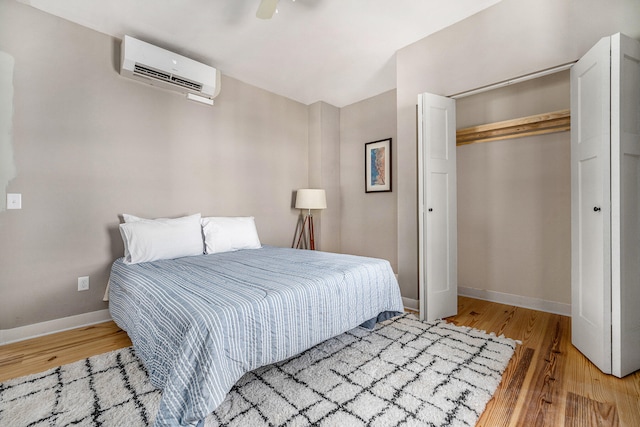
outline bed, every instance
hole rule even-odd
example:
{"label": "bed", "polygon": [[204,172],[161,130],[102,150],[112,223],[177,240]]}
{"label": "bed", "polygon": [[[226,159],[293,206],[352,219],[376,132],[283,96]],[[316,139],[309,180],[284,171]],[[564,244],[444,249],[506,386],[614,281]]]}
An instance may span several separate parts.
{"label": "bed", "polygon": [[372,328],[376,322],[395,316],[404,310],[397,282],[389,263],[384,260],[356,256],[266,246],[258,249],[248,249],[129,264],[122,257],[113,263],[109,280],[110,312],[116,323],[129,334],[136,352],[146,367],[152,385],[163,390],[155,426],[198,425],[221,403],[230,389],[243,374],[259,367],[289,358],[327,339],[359,326]]}

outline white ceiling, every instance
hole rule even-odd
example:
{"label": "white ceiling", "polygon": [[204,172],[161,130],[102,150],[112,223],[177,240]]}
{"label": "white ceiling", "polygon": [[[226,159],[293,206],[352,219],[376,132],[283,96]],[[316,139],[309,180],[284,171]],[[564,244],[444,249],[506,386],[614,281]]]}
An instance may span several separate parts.
{"label": "white ceiling", "polygon": [[499,2],[493,0],[280,0],[277,14],[270,20],[260,20],[255,16],[259,0],[18,0],[44,11],[117,38],[127,34],[216,67],[226,75],[306,104],[322,101],[341,107],[381,93],[396,87],[395,51]]}

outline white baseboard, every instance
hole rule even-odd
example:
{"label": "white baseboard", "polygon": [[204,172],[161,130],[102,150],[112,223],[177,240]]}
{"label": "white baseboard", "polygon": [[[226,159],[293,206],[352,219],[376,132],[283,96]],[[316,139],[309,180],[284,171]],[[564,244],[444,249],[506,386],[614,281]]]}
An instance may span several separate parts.
{"label": "white baseboard", "polygon": [[412,310],[419,311],[419,300],[418,300],[402,297],[404,307]]}
{"label": "white baseboard", "polygon": [[0,329],[0,345],[6,344],[46,335],[95,324],[111,320],[111,317],[108,309],[101,310],[63,318],[15,328],[11,329]]}
{"label": "white baseboard", "polygon": [[569,304],[529,297],[487,290],[463,287],[458,286],[458,294],[464,296],[493,302],[521,307],[560,315],[571,316],[571,305]]}

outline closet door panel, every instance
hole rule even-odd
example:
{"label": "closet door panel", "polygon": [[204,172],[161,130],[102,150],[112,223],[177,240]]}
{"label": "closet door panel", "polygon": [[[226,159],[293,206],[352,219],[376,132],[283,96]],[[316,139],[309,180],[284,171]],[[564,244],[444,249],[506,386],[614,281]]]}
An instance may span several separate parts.
{"label": "closet door panel", "polygon": [[602,40],[571,68],[571,164],[572,198],[571,208],[572,228],[572,343],[603,372],[611,373],[611,272],[610,207],[610,38]]}
{"label": "closet door panel", "polygon": [[578,266],[580,286],[578,296],[579,302],[578,307],[580,319],[587,323],[589,328],[604,329],[603,303],[604,291],[601,281],[605,274],[605,268],[602,255],[603,247],[604,226],[601,213],[594,211],[594,206],[602,206],[603,194],[601,183],[603,179],[601,161],[596,155],[579,161],[578,166],[578,176],[577,180],[579,197],[577,213],[578,219],[579,249]]}
{"label": "closet door panel", "polygon": [[612,374],[621,377],[640,369],[640,287],[640,42],[617,33],[612,38],[611,58],[612,82],[611,104],[612,170],[612,269]]}
{"label": "closet door panel", "polygon": [[457,314],[457,216],[456,169],[455,101],[448,98],[426,93],[419,96],[418,105],[418,177],[419,273],[420,319],[432,320]]}
{"label": "closet door panel", "polygon": [[629,231],[622,233],[621,246],[621,262],[620,285],[612,287],[613,299],[612,322],[612,367],[614,376],[622,377],[640,369],[640,231],[640,197],[638,193],[640,186],[640,153],[634,155],[624,154],[621,167],[625,171],[622,183],[621,199],[625,213],[621,219],[621,229]]}
{"label": "closet door panel", "polygon": [[451,289],[452,283],[447,266],[450,265],[449,256],[450,252],[448,219],[449,215],[447,207],[448,201],[449,178],[447,174],[441,173],[433,173],[429,175],[431,192],[426,206],[438,206],[439,208],[427,213],[430,217],[427,223],[426,232],[429,237],[426,242],[427,247],[426,252],[432,254],[426,273],[427,277],[427,282],[431,285],[430,290],[436,293],[446,292]]}

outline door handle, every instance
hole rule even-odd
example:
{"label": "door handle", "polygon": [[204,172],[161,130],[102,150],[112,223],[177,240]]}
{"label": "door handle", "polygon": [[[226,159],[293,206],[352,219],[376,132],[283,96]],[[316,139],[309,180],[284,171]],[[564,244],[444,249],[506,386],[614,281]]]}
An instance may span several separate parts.
{"label": "door handle", "polygon": [[594,213],[595,212],[597,212],[601,211],[601,208],[596,206],[596,207],[593,208]]}

